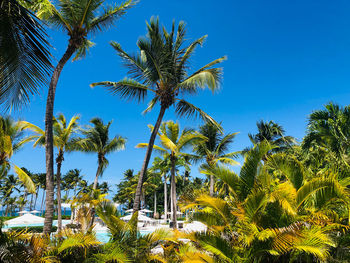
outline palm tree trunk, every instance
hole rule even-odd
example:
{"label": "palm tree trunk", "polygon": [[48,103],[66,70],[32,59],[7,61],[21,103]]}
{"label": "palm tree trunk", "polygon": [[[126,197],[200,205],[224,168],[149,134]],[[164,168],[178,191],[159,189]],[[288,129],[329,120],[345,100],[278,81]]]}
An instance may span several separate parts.
{"label": "palm tree trunk", "polygon": [[157,192],[155,189],[154,196],[154,216],[153,214],[154,218],[155,218],[157,211]]}
{"label": "palm tree trunk", "polygon": [[210,175],[210,186],[209,193],[210,191],[210,196],[213,196],[214,194],[214,186],[215,180],[213,175]]}
{"label": "palm tree trunk", "polygon": [[63,158],[63,151],[60,149],[57,159],[56,158],[57,166],[56,183],[57,191],[56,195],[57,201],[57,214],[58,218],[57,225],[57,229],[58,233],[60,233],[62,229],[62,216],[61,197],[61,169]]}
{"label": "palm tree trunk", "polygon": [[167,222],[167,207],[168,205],[167,202],[168,204],[167,199],[167,182],[166,173],[164,173],[164,221]]}
{"label": "palm tree trunk", "polygon": [[34,204],[34,211],[36,209],[36,205],[37,201],[38,193],[40,189],[41,188],[37,187],[35,195]]}
{"label": "palm tree trunk", "polygon": [[94,181],[93,188],[93,190],[96,190],[97,189],[98,179],[100,175],[100,171],[102,166],[99,161],[98,167]]}
{"label": "palm tree trunk", "polygon": [[177,227],[177,206],[176,193],[176,189],[175,172],[176,158],[172,152],[171,159],[171,188],[172,206],[172,215],[173,229],[176,229]]}
{"label": "palm tree trunk", "polygon": [[30,207],[30,211],[32,211],[33,198],[33,194],[31,194]]}
{"label": "palm tree trunk", "polygon": [[64,54],[58,63],[52,75],[49,87],[46,106],[45,123],[45,146],[46,168],[46,189],[45,212],[45,218],[43,232],[44,235],[52,233],[51,232],[53,220],[54,208],[54,179],[53,140],[53,115],[54,103],[56,88],[58,81],[60,75],[64,66],[74,53],[76,51],[76,47],[69,44]]}
{"label": "palm tree trunk", "polygon": [[[93,190],[91,194],[93,195],[93,192],[97,189],[98,179],[98,178],[100,175],[102,167],[102,163],[99,161],[98,167],[95,178],[93,186]],[[93,223],[94,224],[95,213],[95,209],[92,205],[91,210],[91,221],[89,225],[88,224],[88,228],[92,227]],[[99,159],[100,161],[100,158]]]}
{"label": "palm tree trunk", "polygon": [[156,123],[152,132],[151,135],[147,148],[145,157],[142,168],[140,172],[138,183],[135,194],[135,198],[133,208],[133,213],[134,213],[139,210],[140,206],[143,182],[144,182],[146,175],[146,173],[153,148],[157,133],[161,124],[164,115],[166,110],[166,107],[162,106],[161,107]]}
{"label": "palm tree trunk", "polygon": [[43,213],[43,205],[45,197],[45,193],[46,193],[45,189],[43,189],[43,193],[41,205],[40,211]]}

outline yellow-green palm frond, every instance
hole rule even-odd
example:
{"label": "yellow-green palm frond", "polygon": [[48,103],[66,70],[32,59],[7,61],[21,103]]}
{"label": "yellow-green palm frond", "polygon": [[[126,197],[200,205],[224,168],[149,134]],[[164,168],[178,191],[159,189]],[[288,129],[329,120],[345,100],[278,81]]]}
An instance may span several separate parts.
{"label": "yellow-green palm frond", "polygon": [[17,175],[19,179],[27,189],[29,193],[35,193],[36,189],[35,185],[30,177],[27,173],[17,166],[15,165],[13,165],[14,170]]}
{"label": "yellow-green palm frond", "polygon": [[58,253],[61,254],[69,254],[73,253],[77,251],[81,251],[86,256],[90,248],[95,247],[101,245],[101,242],[98,241],[93,233],[83,233],[79,232],[68,236],[62,243],[58,248]]}

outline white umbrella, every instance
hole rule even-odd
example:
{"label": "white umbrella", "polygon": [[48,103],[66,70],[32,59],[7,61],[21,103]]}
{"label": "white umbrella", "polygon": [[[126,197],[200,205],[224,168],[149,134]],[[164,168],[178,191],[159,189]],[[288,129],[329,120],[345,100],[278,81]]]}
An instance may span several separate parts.
{"label": "white umbrella", "polygon": [[44,223],[45,218],[37,216],[27,213],[23,215],[12,219],[4,222],[8,225],[27,224],[31,224]]}
{"label": "white umbrella", "polygon": [[36,214],[37,213],[41,213],[41,211],[35,210],[31,211],[28,213]]}
{"label": "white umbrella", "polygon": [[70,208],[71,206],[71,204],[67,203],[63,203],[62,202],[61,207],[66,208]]}
{"label": "white umbrella", "polygon": [[[140,214],[138,216],[138,221],[151,221],[154,220],[144,215]],[[130,221],[132,217],[132,215],[128,215],[120,218],[125,221]]]}
{"label": "white umbrella", "polygon": [[154,211],[152,211],[147,209],[141,209],[140,212],[146,213],[150,213]]}
{"label": "white umbrella", "polygon": [[23,210],[17,213],[19,213],[20,214],[24,214],[29,213],[31,212]]}
{"label": "white umbrella", "polygon": [[[178,215],[182,215],[184,213],[177,211],[176,214]],[[167,214],[172,214],[172,212],[168,212]]]}

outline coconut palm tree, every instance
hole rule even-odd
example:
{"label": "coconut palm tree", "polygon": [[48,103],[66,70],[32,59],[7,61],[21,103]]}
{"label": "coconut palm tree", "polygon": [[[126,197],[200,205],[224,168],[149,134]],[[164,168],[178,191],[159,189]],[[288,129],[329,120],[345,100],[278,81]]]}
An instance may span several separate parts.
{"label": "coconut palm tree", "polygon": [[31,95],[38,93],[40,85],[46,84],[51,71],[50,54],[48,50],[49,44],[46,39],[47,36],[44,29],[36,16],[23,6],[21,1],[13,0],[2,0],[0,3],[0,68],[0,102],[6,109],[17,108],[21,105],[28,103]]}
{"label": "coconut palm tree", "polygon": [[[186,148],[190,146],[199,141],[202,141],[206,139],[205,137],[191,129],[184,129],[180,134],[180,128],[179,124],[172,121],[163,122],[159,129],[159,133],[160,143],[162,147],[153,144],[153,148],[162,153],[168,154],[170,159],[171,167],[171,198],[172,202],[171,204],[173,215],[172,213],[173,227],[176,228],[177,226],[177,205],[175,173],[176,173],[176,163],[180,156],[189,156],[189,154],[183,152]],[[141,143],[136,146],[138,148],[147,148],[149,143]],[[150,125],[149,126],[153,133],[154,127]]]}
{"label": "coconut palm tree", "polygon": [[[199,133],[208,139],[204,141],[200,141],[194,145],[194,150],[195,154],[193,160],[202,160],[206,162],[206,165],[211,167],[216,166],[218,162],[223,163],[234,165],[236,165],[239,163],[233,159],[238,155],[239,152],[229,152],[229,147],[233,142],[234,138],[237,133],[230,133],[224,136],[221,131],[214,124],[208,123],[199,127]],[[210,177],[210,182],[209,191],[211,197],[214,193],[214,186],[215,182],[213,174]]]}
{"label": "coconut palm tree", "polygon": [[121,4],[101,9],[104,1],[96,0],[86,0],[82,1],[68,0],[58,0],[58,7],[47,0],[34,2],[31,8],[37,12],[38,17],[46,21],[50,24],[68,34],[69,38],[67,48],[61,59],[60,59],[53,72],[49,86],[46,106],[45,123],[45,137],[47,187],[44,231],[45,235],[51,231],[54,208],[54,190],[53,167],[54,163],[53,156],[53,115],[56,87],[63,67],[75,53],[74,60],[85,57],[90,48],[95,44],[89,40],[91,35],[105,30],[116,22],[121,16],[125,14],[128,9],[134,5],[133,1],[129,0]]}
{"label": "coconut palm tree", "polygon": [[[59,114],[56,118],[53,119],[53,142],[55,147],[57,148],[58,154],[56,158],[57,169],[56,174],[56,185],[57,189],[56,193],[57,199],[58,231],[60,232],[62,228],[62,219],[61,196],[61,171],[62,163],[64,160],[64,156],[65,152],[69,152],[74,149],[73,142],[74,137],[76,136],[80,128],[79,123],[80,116],[76,115],[71,118],[69,122],[67,122],[66,118],[63,114]],[[28,123],[26,126],[37,134],[30,136],[25,140],[30,141],[34,141],[34,147],[45,145],[45,131],[39,127]]]}
{"label": "coconut palm tree", "polygon": [[[105,125],[102,120],[98,118],[94,118],[89,121],[93,126],[88,127],[88,129],[82,131],[82,133],[85,137],[81,138],[77,138],[74,140],[74,144],[75,149],[84,152],[97,154],[97,159],[98,165],[93,185],[93,189],[92,194],[97,188],[98,182],[98,178],[102,176],[104,171],[107,167],[109,163],[106,157],[107,155],[117,151],[125,149],[126,138],[119,136],[115,136],[114,138],[110,138],[109,133],[110,125],[112,124],[112,120]],[[92,215],[94,218],[94,211]]]}
{"label": "coconut palm tree", "polygon": [[285,136],[285,131],[282,126],[273,121],[265,122],[262,120],[256,123],[258,129],[258,133],[254,134],[248,134],[248,136],[250,140],[253,144],[254,145],[265,140],[269,142],[270,144],[274,146],[268,154],[270,154],[274,152],[279,152],[284,151],[291,148],[291,146],[295,144],[296,142],[295,138],[291,136]]}
{"label": "coconut palm tree", "polygon": [[167,109],[174,105],[177,115],[187,117],[198,116],[207,122],[211,122],[217,124],[212,118],[199,108],[185,100],[188,95],[192,95],[207,87],[214,92],[218,90],[220,81],[222,76],[222,69],[213,67],[226,59],[226,56],[213,61],[192,73],[187,71],[190,67],[189,63],[197,46],[202,45],[207,36],[204,36],[185,46],[186,38],[186,30],[184,22],[180,22],[176,30],[174,22],[170,32],[159,25],[159,20],[152,18],[149,24],[147,22],[147,36],[139,39],[137,45],[139,49],[138,53],[134,55],[130,55],[121,48],[120,44],[114,42],[110,43],[129,69],[129,78],[116,82],[105,81],[91,84],[93,86],[102,86],[107,87],[112,94],[128,100],[142,101],[146,98],[148,93],[152,93],[153,97],[145,111],[148,112],[152,110],[156,104],[160,104],[160,111],[148,144],[136,191],[133,212],[139,210],[143,182],[147,170],[156,136],[162,121],[164,115]]}
{"label": "coconut palm tree", "polygon": [[325,104],[325,109],[314,111],[309,117],[309,121],[307,134],[304,138],[302,146],[304,150],[310,151],[314,148],[324,148],[328,153],[332,153],[348,167],[350,163],[349,153],[350,155],[350,142],[349,144],[350,134],[349,130],[350,124],[350,107],[348,106],[342,107],[334,103]]}
{"label": "coconut palm tree", "polygon": [[33,182],[29,176],[20,168],[11,162],[10,161],[11,157],[22,147],[25,142],[26,144],[26,139],[23,139],[23,133],[26,128],[27,123],[20,121],[15,121],[8,117],[4,117],[0,116],[0,177],[8,172],[8,170],[12,167],[15,172],[20,180],[25,186],[30,193],[35,193],[35,187]]}
{"label": "coconut palm tree", "polygon": [[98,178],[103,175],[104,170],[106,169],[109,163],[106,157],[107,155],[117,151],[125,149],[126,138],[119,136],[115,136],[114,138],[110,138],[109,131],[112,121],[111,121],[106,124],[104,124],[102,120],[98,118],[94,118],[89,121],[94,126],[89,126],[87,129],[82,131],[82,134],[86,137],[77,138],[74,140],[75,146],[74,144],[75,149],[88,153],[98,154],[97,155],[98,166],[93,186],[93,190],[97,190]]}

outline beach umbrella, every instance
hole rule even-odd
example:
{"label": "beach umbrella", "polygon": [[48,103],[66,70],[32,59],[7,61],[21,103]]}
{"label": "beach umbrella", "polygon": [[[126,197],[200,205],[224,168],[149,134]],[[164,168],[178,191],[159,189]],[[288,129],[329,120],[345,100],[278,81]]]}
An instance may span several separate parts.
{"label": "beach umbrella", "polygon": [[152,213],[153,211],[146,209],[141,209],[140,212],[147,213]]}
{"label": "beach umbrella", "polygon": [[19,213],[20,214],[24,214],[29,213],[31,212],[23,210],[17,213]]}
{"label": "beach umbrella", "polygon": [[[178,215],[182,215],[184,213],[177,211],[176,214]],[[172,212],[168,212],[167,214],[172,214]]]}
{"label": "beach umbrella", "polygon": [[[138,221],[149,222],[147,221],[152,221],[154,220],[144,215],[140,214],[138,214]],[[130,221],[132,217],[131,213],[130,215],[128,215],[120,218],[124,221]]]}
{"label": "beach umbrella", "polygon": [[41,213],[41,211],[35,210],[28,212],[34,214]]}
{"label": "beach umbrella", "polygon": [[42,217],[36,216],[29,213],[27,213],[23,215],[9,220],[4,222],[7,225],[18,225],[33,224],[44,223],[44,220],[46,220]]}
{"label": "beach umbrella", "polygon": [[67,203],[63,203],[62,202],[61,207],[66,208],[70,208],[71,206],[71,204]]}

